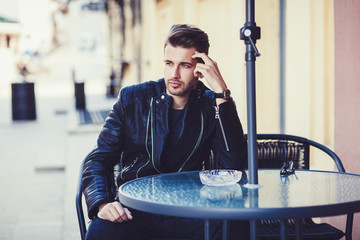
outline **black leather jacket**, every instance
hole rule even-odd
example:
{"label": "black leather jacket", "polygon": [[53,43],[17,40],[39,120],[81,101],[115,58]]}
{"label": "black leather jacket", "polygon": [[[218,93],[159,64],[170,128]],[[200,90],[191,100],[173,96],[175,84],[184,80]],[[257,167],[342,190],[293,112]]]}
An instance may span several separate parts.
{"label": "black leather jacket", "polygon": [[[115,166],[121,161],[121,170],[117,180],[120,184],[129,180],[144,176],[167,172],[161,162],[161,156],[164,151],[169,132],[168,123],[168,113],[172,103],[172,97],[166,94],[164,78],[157,81],[151,81],[123,88],[99,135],[96,148],[88,155],[83,167],[83,191],[87,203],[89,217],[92,218],[97,215],[98,207],[101,203],[114,201],[116,195],[113,171]],[[211,149],[214,154],[215,161],[224,168],[235,169],[242,169],[246,167],[247,161],[247,147],[241,124],[233,101],[228,101],[215,108],[214,92],[209,90],[199,81],[197,89],[191,92],[186,108],[182,132],[186,134],[186,139],[181,140],[181,145],[173,155],[181,160],[181,164],[175,168],[180,171],[202,170],[202,163],[208,161]]]}

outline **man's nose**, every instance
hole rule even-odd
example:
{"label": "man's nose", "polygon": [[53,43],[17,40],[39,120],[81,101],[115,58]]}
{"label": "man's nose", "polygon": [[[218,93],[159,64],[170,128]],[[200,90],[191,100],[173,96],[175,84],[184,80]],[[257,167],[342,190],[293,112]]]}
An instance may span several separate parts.
{"label": "man's nose", "polygon": [[179,67],[174,67],[172,71],[172,76],[171,77],[175,79],[179,79],[180,77],[180,72]]}

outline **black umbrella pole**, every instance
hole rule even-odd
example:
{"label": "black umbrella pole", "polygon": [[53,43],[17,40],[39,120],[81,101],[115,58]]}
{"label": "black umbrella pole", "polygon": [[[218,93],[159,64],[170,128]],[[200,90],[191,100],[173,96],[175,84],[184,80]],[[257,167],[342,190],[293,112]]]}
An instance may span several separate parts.
{"label": "black umbrella pole", "polygon": [[[247,110],[248,132],[248,160],[249,180],[249,184],[251,189],[250,193],[254,194],[260,186],[258,183],[258,169],[257,146],[256,114],[256,95],[255,72],[255,65],[256,57],[260,55],[255,45],[257,39],[260,39],[260,28],[256,26],[255,20],[255,11],[254,0],[246,0],[246,21],[244,27],[240,31],[240,39],[245,41],[246,49],[245,57],[246,65],[247,91]],[[252,240],[258,240],[258,221],[254,220],[250,220],[250,236]],[[251,207],[257,207],[258,202],[251,201],[250,203]]]}
{"label": "black umbrella pole", "polygon": [[257,134],[256,111],[256,104],[255,69],[255,61],[251,61],[246,63],[247,73],[247,112],[248,132],[247,137],[248,135],[248,160],[249,180],[249,184],[254,184],[254,185],[258,184],[258,174],[257,145]]}
{"label": "black umbrella pole", "polygon": [[[257,39],[260,39],[260,28],[256,26],[255,20],[255,11],[254,0],[246,0],[246,21],[244,27],[240,31],[240,39],[245,41],[246,48],[245,59],[246,63],[247,101],[247,110],[248,132],[248,165],[249,177],[248,186],[251,190],[250,193],[254,194],[260,186],[258,183],[258,169],[257,146],[256,112],[256,95],[255,72],[255,65],[256,57],[260,55],[255,45]],[[258,240],[258,221],[254,220],[250,220],[250,236],[252,240]],[[257,207],[258,202],[251,201],[250,203],[251,207]]]}
{"label": "black umbrella pole", "polygon": [[[248,158],[249,184],[254,188],[253,190],[251,186],[250,194],[254,194],[258,190],[257,187],[259,187],[258,180],[258,170],[257,147],[257,142],[256,119],[256,99],[255,76],[255,61],[246,61],[247,77],[247,110],[248,132]],[[250,220],[250,235],[252,240],[258,240],[258,221],[254,220]],[[250,201],[250,207],[257,207],[257,201]],[[247,49],[252,47],[247,46]]]}
{"label": "black umbrella pole", "polygon": [[260,55],[255,45],[257,39],[260,39],[260,28],[256,26],[254,19],[255,11],[254,0],[246,0],[246,21],[244,27],[240,31],[240,39],[245,41],[246,49],[245,57],[246,65],[247,89],[247,109],[248,131],[248,158],[249,180],[249,184],[256,185],[258,184],[258,176],[257,172],[258,168],[257,153],[257,140],[256,117],[256,104],[255,69],[255,65],[256,57]]}
{"label": "black umbrella pole", "polygon": [[246,0],[246,22],[249,23],[254,23],[255,21],[255,9],[254,0]]}

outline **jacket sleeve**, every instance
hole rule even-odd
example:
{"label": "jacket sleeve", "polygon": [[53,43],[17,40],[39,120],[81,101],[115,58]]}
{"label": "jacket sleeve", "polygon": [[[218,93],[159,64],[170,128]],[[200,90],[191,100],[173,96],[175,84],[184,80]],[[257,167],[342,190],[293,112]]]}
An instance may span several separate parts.
{"label": "jacket sleeve", "polygon": [[123,131],[124,115],[121,102],[119,97],[109,114],[97,140],[97,145],[93,150],[86,158],[84,163],[82,181],[82,189],[87,205],[89,218],[92,219],[97,215],[99,205],[106,202],[110,202],[114,201],[116,196],[114,175],[114,166],[119,163],[120,156],[123,149]]}
{"label": "jacket sleeve", "polygon": [[215,160],[217,164],[224,168],[231,169],[238,169],[238,170],[247,168],[247,143],[240,120],[237,113],[235,103],[231,100],[226,102],[219,105],[217,110],[215,114],[216,128],[215,135],[212,142],[212,149],[214,153]]}

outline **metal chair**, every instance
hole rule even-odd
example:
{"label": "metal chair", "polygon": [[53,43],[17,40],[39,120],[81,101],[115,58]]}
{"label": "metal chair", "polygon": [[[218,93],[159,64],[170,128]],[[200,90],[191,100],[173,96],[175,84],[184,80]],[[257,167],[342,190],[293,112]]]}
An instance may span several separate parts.
{"label": "metal chair", "polygon": [[[80,233],[81,237],[82,240],[85,240],[85,238],[87,230],[87,225],[85,219],[83,203],[82,183],[82,179],[83,169],[86,158],[87,160],[87,155],[83,160],[80,166],[80,170],[76,195],[76,208]],[[116,177],[120,172],[120,163],[114,166],[114,168],[113,176],[112,176],[114,180],[114,187],[115,185],[115,181]]]}
{"label": "metal chair", "polygon": [[[310,147],[319,149],[327,154],[332,158],[340,172],[345,172],[344,168],[339,158],[335,153],[325,146],[311,140],[297,136],[280,134],[257,134],[258,158],[258,164],[259,168],[273,168],[280,169],[285,161],[288,161],[292,160],[295,164],[296,169],[309,169],[310,165]],[[325,223],[316,224],[311,218],[301,219],[303,234],[303,239],[315,239],[332,240],[339,239],[345,236],[347,240],[351,240],[352,236],[353,214],[349,214],[347,217],[346,229],[345,233],[329,224]],[[81,163],[76,199],[76,206],[81,239],[84,240],[85,238],[87,227],[85,221],[82,199],[82,172],[84,161]],[[267,240],[280,239],[280,220],[265,220],[267,219],[261,221],[260,228],[260,239]],[[293,219],[289,219],[288,224],[289,229],[288,230],[290,239],[295,239],[295,222]],[[210,168],[220,168],[210,160]]]}
{"label": "metal chair", "polygon": [[83,207],[82,196],[83,196],[82,191],[82,175],[83,167],[86,157],[81,164],[80,169],[80,171],[78,183],[76,197],[76,208],[79,226],[81,238],[83,240],[85,240],[85,237],[87,229]]}
{"label": "metal chair", "polygon": [[[85,158],[81,164],[80,168],[80,172],[78,182],[76,197],[76,208],[80,233],[81,239],[84,240],[86,235],[87,229],[87,225],[85,219],[83,204],[82,182],[82,172],[85,161],[87,157],[85,157]],[[114,182],[120,171],[120,163],[114,167],[114,176],[113,174]],[[187,240],[178,238],[174,239],[153,238],[148,240]]]}
{"label": "metal chair", "polygon": [[[310,169],[310,149],[316,148],[327,154],[335,163],[339,172],[346,172],[339,157],[335,153],[325,146],[311,140],[297,136],[280,134],[258,134],[257,137],[258,164],[259,168],[273,168],[280,169],[285,161],[293,161],[296,169]],[[347,240],[351,240],[352,236],[353,214],[349,214],[347,217],[347,224],[345,233],[327,223],[316,223],[310,218],[306,218],[301,220],[303,235],[303,239],[324,239],[328,240],[339,239],[345,236]],[[280,220],[262,220],[260,223],[260,238],[265,240],[280,239]],[[295,219],[288,219],[288,231],[290,239],[295,239]]]}

